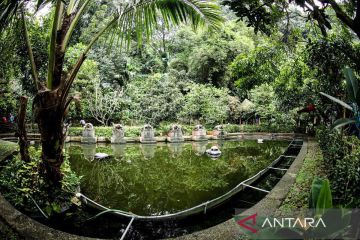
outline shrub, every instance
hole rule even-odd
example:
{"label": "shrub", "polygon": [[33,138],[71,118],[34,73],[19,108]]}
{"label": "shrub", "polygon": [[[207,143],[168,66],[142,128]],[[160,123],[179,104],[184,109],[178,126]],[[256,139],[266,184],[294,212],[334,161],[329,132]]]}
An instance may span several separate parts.
{"label": "shrub", "polygon": [[323,127],[317,130],[317,136],[324,158],[324,162],[327,167],[327,173],[331,183],[333,194],[337,204],[347,205],[354,207],[360,207],[360,201],[359,197],[360,191],[360,140],[355,137],[344,137],[334,130]]}
{"label": "shrub", "polygon": [[38,212],[36,204],[49,216],[62,212],[64,210],[69,208],[71,204],[71,199],[80,184],[80,179],[70,168],[67,156],[61,170],[64,174],[64,176],[61,189],[51,187],[39,171],[41,168],[41,151],[37,150],[33,147],[29,147],[29,151],[31,156],[31,161],[27,163],[21,160],[19,155],[16,156],[10,161],[4,167],[0,173],[0,189],[2,194],[15,206],[28,212]]}
{"label": "shrub", "polygon": [[241,130],[241,129],[240,125],[234,124],[228,124],[224,125],[224,131],[229,133],[233,133],[240,132]]}
{"label": "shrub", "polygon": [[359,200],[360,192],[360,140],[355,137],[345,139],[346,149],[347,153],[343,159],[337,159],[335,163],[333,172],[330,177],[333,179],[333,190],[341,203],[355,207],[360,207],[360,198]]}
{"label": "shrub", "polygon": [[[346,151],[345,147],[345,143],[342,139],[342,136],[336,131],[330,129],[326,127],[321,127],[317,129],[317,133],[316,135],[318,139],[319,145],[323,153],[324,159],[325,164],[329,167],[333,167],[335,164],[337,160],[343,160]],[[331,168],[327,170],[331,171]]]}

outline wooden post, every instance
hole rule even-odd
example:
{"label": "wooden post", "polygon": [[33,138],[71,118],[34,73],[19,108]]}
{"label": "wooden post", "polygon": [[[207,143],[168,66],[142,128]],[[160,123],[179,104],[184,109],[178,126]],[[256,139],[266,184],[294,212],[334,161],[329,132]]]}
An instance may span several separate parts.
{"label": "wooden post", "polygon": [[27,137],[26,126],[25,121],[26,123],[26,110],[28,99],[26,96],[21,96],[20,99],[20,107],[18,117],[18,122],[17,135],[19,139],[19,143],[21,159],[26,162],[30,162],[30,158],[28,150],[28,146],[29,146]]}

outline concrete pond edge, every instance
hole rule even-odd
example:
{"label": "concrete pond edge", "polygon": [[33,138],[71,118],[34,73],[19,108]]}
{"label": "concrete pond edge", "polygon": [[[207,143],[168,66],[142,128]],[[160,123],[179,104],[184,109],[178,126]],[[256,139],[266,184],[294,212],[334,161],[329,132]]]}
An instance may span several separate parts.
{"label": "concrete pond edge", "polygon": [[[303,164],[303,162],[307,154],[308,142],[307,138],[303,138],[304,141],[299,153],[285,174],[274,187],[265,197],[252,207],[241,214],[246,215],[252,215],[256,213],[261,216],[268,216],[274,214],[286,197],[291,187],[295,182],[297,174],[300,170]],[[206,240],[210,239],[215,240],[223,240],[240,239],[243,234],[240,227],[238,225],[233,219],[229,219],[229,220],[209,228],[186,235],[175,238],[178,240]]]}

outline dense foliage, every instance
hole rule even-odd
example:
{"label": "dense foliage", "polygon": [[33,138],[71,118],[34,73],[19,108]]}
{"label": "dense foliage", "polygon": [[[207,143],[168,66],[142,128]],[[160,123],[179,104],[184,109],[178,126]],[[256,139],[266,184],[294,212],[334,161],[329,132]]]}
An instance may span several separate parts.
{"label": "dense foliage", "polygon": [[77,188],[80,186],[80,179],[70,168],[68,161],[68,159],[62,167],[65,177],[62,181],[62,188],[55,191],[50,191],[51,187],[40,173],[41,168],[40,151],[35,149],[33,146],[29,149],[32,157],[32,161],[27,163],[21,160],[19,155],[17,155],[4,166],[0,172],[0,188],[3,195],[15,206],[27,212],[33,212],[40,213],[41,210],[47,218],[64,212],[70,208],[72,204],[71,201]]}
{"label": "dense foliage", "polygon": [[360,202],[358,197],[360,193],[360,171],[359,173],[360,165],[360,151],[359,147],[360,142],[358,138],[354,137],[347,137],[345,138],[335,131],[325,128],[318,129],[318,136],[319,142],[324,158],[324,163],[327,167],[326,171],[331,183],[333,194],[337,204],[345,205],[351,207],[360,207]]}

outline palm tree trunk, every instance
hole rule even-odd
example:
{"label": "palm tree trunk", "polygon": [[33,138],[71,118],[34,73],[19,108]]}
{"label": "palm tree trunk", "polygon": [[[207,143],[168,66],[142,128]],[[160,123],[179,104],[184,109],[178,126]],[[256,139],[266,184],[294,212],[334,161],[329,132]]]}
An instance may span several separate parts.
{"label": "palm tree trunk", "polygon": [[57,91],[48,91],[39,92],[34,99],[33,110],[35,121],[38,125],[41,137],[42,153],[42,159],[41,172],[55,185],[60,185],[63,176],[61,172],[60,168],[64,160],[63,148],[65,140],[64,122],[64,111],[60,104],[61,96]]}

